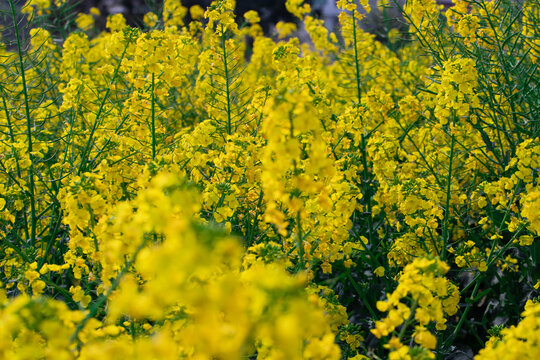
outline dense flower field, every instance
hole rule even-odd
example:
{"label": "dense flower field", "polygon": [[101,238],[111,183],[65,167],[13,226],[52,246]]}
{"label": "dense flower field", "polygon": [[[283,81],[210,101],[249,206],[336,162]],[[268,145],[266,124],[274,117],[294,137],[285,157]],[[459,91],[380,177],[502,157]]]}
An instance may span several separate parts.
{"label": "dense flower field", "polygon": [[[445,10],[433,0],[409,0],[402,10],[410,33],[388,29],[385,45],[360,28],[358,21],[371,10],[367,1],[338,0],[340,32],[330,33],[301,0],[287,0],[287,9],[303,23],[312,43],[299,42],[293,23],[278,23],[276,36],[263,36],[257,12],[248,12],[242,20],[234,18],[234,0],[217,0],[207,9],[182,7],[180,0],[166,0],[161,12],[146,14],[144,29],[128,28],[121,14],[108,17],[107,31],[98,33],[92,25],[98,9],[73,17],[74,30],[48,27],[50,15],[70,10],[64,0],[30,0],[22,10],[32,26],[30,43],[26,49],[18,20],[12,23],[17,42],[0,50],[0,359],[453,359],[531,359],[540,358],[540,192],[539,183],[540,161],[540,7],[537,0],[455,0],[455,5]],[[13,20],[19,18],[12,0],[8,0]]]}

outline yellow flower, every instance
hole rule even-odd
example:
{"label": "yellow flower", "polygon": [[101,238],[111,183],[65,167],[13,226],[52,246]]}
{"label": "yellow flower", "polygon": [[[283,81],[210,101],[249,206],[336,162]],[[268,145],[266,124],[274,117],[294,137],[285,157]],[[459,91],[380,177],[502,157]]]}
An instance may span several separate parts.
{"label": "yellow flower", "polygon": [[374,271],[374,273],[377,277],[381,277],[384,276],[385,272],[385,268],[382,266],[377,267]]}
{"label": "yellow flower", "polygon": [[204,9],[199,5],[194,5],[189,8],[190,13],[191,17],[195,20],[199,20],[199,19],[203,18],[204,14]]}
{"label": "yellow flower", "polygon": [[421,326],[417,326],[415,329],[414,337],[414,341],[418,344],[430,350],[435,349],[437,342],[437,340],[435,336],[428,331],[427,331],[425,327]]}
{"label": "yellow flower", "polygon": [[255,24],[260,22],[261,20],[257,12],[253,10],[249,10],[251,11],[247,11],[244,15],[244,18],[251,24]]}
{"label": "yellow flower", "polygon": [[156,14],[152,12],[149,12],[144,15],[143,20],[146,25],[151,28],[156,26],[158,19],[158,18]]}
{"label": "yellow flower", "polygon": [[107,28],[111,31],[120,31],[124,29],[127,25],[126,26],[126,21],[123,15],[121,14],[113,14],[115,15],[110,15],[107,19],[107,25],[106,23]]}
{"label": "yellow flower", "polygon": [[311,8],[309,4],[304,4],[304,0],[286,0],[285,4],[288,11],[295,16],[301,19],[302,19],[304,15],[309,13],[311,10]]}
{"label": "yellow flower", "polygon": [[328,274],[332,272],[332,267],[330,263],[326,261],[321,266],[321,270],[322,268],[323,273]]}
{"label": "yellow flower", "polygon": [[94,27],[94,20],[92,15],[88,14],[85,14],[79,13],[76,19],[77,26],[82,30],[87,31]]}

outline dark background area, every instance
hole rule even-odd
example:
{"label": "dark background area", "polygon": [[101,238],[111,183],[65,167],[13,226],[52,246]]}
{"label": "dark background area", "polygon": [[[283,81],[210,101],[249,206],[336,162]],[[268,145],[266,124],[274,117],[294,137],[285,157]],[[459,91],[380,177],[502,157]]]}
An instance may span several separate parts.
{"label": "dark background area", "polygon": [[[141,21],[143,15],[149,11],[159,12],[163,2],[162,0],[88,0],[79,5],[81,11],[87,12],[93,6],[98,8],[105,17],[110,14],[115,13],[123,13],[129,24],[133,26],[138,25]],[[281,21],[292,21],[293,17],[288,13],[285,7],[285,0],[278,1],[266,0],[251,0],[247,1],[236,1],[236,13],[239,17],[249,10],[257,10],[261,19],[261,24],[265,31],[269,31],[271,25]],[[211,4],[211,0],[183,0],[182,4],[189,9],[192,5],[199,5],[204,8]]]}
{"label": "dark background area", "polygon": [[[123,13],[129,25],[136,26],[141,24],[143,15],[149,11],[160,13],[163,0],[88,0],[80,4],[78,8],[79,12],[88,12],[91,7],[96,7],[101,11],[103,22],[108,14]],[[276,23],[280,21],[292,22],[298,20],[286,10],[285,0],[237,0],[235,12],[240,20],[244,13],[250,10],[257,10],[261,19],[261,25],[265,33],[269,34]],[[329,28],[333,29],[337,24],[337,17],[339,12],[335,4],[337,0],[306,0],[305,2],[310,4],[314,15],[325,20]],[[377,0],[369,0],[372,10],[362,24],[365,29],[379,35],[381,26],[384,21],[377,8]],[[398,27],[404,30],[404,26],[396,6],[387,10],[386,20],[391,22],[390,27]],[[182,4],[189,9],[192,5],[199,5],[206,8],[213,0],[182,0]],[[452,1],[450,0],[438,0],[439,4]],[[404,5],[405,0],[396,0],[399,4]],[[105,24],[99,24],[101,28]]]}
{"label": "dark background area", "polygon": [[[150,11],[160,14],[164,0],[68,0],[66,4],[42,20],[44,27],[52,32],[55,39],[60,42],[75,28],[74,19],[77,13],[88,13],[93,6],[101,11],[101,16],[96,19],[96,28],[100,31],[105,29],[106,20],[108,15],[122,13],[130,26],[141,26],[143,15]],[[236,0],[236,13],[240,21],[244,13],[250,10],[257,10],[261,19],[261,25],[266,35],[271,34],[275,24],[280,21],[297,21],[286,9],[284,0]],[[378,39],[384,42],[388,29],[392,27],[397,27],[403,30],[407,29],[399,15],[397,8],[390,9],[384,18],[378,11],[376,6],[377,0],[370,0],[372,11],[362,25],[367,30],[376,34]],[[335,4],[336,0],[310,0],[314,15],[325,20],[328,27],[333,30],[337,24],[337,17],[339,13]],[[0,0],[0,24],[3,28],[2,37],[8,48],[13,48],[14,40],[13,21],[11,17],[9,4],[8,0]],[[27,0],[13,0],[16,5],[19,15],[18,21],[22,37],[27,40],[28,31],[25,18],[20,15],[20,10]],[[189,9],[192,5],[199,5],[204,8],[211,4],[212,0],[182,0],[182,4]],[[405,0],[396,0],[404,4]]]}
{"label": "dark background area", "polygon": [[[92,7],[98,8],[102,15],[95,20],[97,30],[104,30],[108,15],[122,13],[130,26],[142,26],[142,18],[147,12],[152,11],[157,14],[161,13],[164,0],[69,0],[62,8],[54,9],[54,13],[41,20],[47,29],[55,32],[54,37],[61,41],[70,31],[74,28],[74,19],[77,13],[88,13]],[[284,0],[279,1],[265,0],[257,0],[243,1],[236,1],[236,13],[239,18],[246,12],[250,10],[258,11],[263,29],[267,35],[278,21],[294,21],[295,19],[286,9]],[[15,36],[9,0],[0,0],[0,29],[3,41],[8,48],[13,48]],[[12,0],[17,10],[19,28],[23,39],[27,40],[28,30],[26,18],[19,12],[28,0]],[[182,0],[182,5],[189,8],[194,5],[199,5],[205,8],[213,1],[209,0]],[[313,5],[316,9],[327,0],[312,0]]]}
{"label": "dark background area", "polygon": [[[68,9],[71,17],[80,12],[88,13],[91,7],[95,7],[99,9],[101,13],[101,17],[97,19],[96,24],[101,31],[104,28],[107,16],[111,14],[122,13],[125,17],[129,25],[136,26],[142,24],[142,18],[149,10],[159,14],[164,0],[68,0],[67,4],[59,12],[56,16],[60,15],[63,21],[69,20]],[[241,16],[246,12],[250,10],[257,10],[261,19],[261,24],[266,33],[270,30],[271,26],[279,21],[293,21],[294,19],[287,11],[285,7],[285,0],[278,1],[266,0],[251,0],[249,1],[237,1],[236,6],[236,15]],[[6,33],[4,37],[9,38],[11,33],[10,29],[13,25],[10,7],[8,0],[0,0],[0,24]],[[211,3],[211,0],[182,0],[182,5],[189,8],[194,5],[199,5],[205,8]],[[21,9],[27,0],[13,0],[19,14]],[[322,4],[325,0],[315,0],[313,5]],[[51,19],[51,22],[56,20]],[[24,22],[19,25],[24,25]]]}

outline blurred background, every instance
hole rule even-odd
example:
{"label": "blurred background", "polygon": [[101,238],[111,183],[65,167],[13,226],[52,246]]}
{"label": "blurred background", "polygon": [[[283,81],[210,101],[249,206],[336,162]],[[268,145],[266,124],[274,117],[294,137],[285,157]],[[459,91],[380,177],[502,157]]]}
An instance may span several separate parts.
{"label": "blurred background", "polygon": [[[92,7],[98,8],[101,14],[96,20],[96,25],[99,31],[105,29],[107,15],[122,13],[130,26],[141,26],[143,15],[150,11],[159,14],[164,0],[67,0],[67,4],[58,8],[57,14],[51,14],[46,20],[51,29],[65,29],[66,33],[73,29],[75,15],[79,12],[88,13]],[[294,17],[286,11],[285,0],[236,0],[236,13],[239,18],[248,10],[256,10],[259,14],[262,28],[267,35],[272,35],[275,24],[280,21],[295,21]],[[383,15],[377,8],[377,0],[370,0],[372,11],[363,22],[362,26],[367,30],[376,34],[379,39],[383,41],[389,27],[396,27],[402,30],[406,28],[399,15],[399,11],[395,5],[386,9]],[[308,0],[315,16],[324,19],[327,26],[330,30],[334,30],[337,23],[338,11],[335,0]],[[10,48],[13,38],[13,22],[11,18],[9,0],[0,0],[0,24],[4,41]],[[194,5],[199,5],[205,9],[212,0],[182,0],[182,4],[188,8]],[[13,0],[19,14],[21,9],[28,0]],[[25,22],[24,17],[20,16],[18,20],[21,28],[24,28]],[[402,5],[406,0],[388,0],[391,4],[395,1]],[[386,31],[380,31],[380,27],[384,27]]]}
{"label": "blurred background", "polygon": [[[90,0],[83,2],[81,10],[87,11],[93,6],[97,7],[104,15],[118,13],[123,13],[130,25],[136,25],[141,22],[143,15],[149,11],[159,12],[163,0]],[[236,0],[236,14],[240,17],[249,10],[257,10],[261,19],[261,25],[266,34],[271,34],[275,24],[280,21],[295,21],[294,17],[286,11],[285,0]],[[379,35],[378,28],[383,25],[393,27],[404,28],[399,13],[398,7],[393,3],[396,2],[402,7],[406,0],[386,0],[390,5],[386,6],[385,15],[381,14],[377,7],[378,0],[369,0],[372,10],[363,22],[362,26],[367,30]],[[337,23],[338,10],[336,4],[336,0],[308,0],[304,2],[310,4],[315,16],[324,19],[329,29],[334,30]],[[188,8],[194,5],[199,5],[204,8],[211,4],[212,0],[182,0],[182,4]],[[452,0],[437,0],[442,3],[449,2]]]}
{"label": "blurred background", "polygon": [[[95,21],[98,32],[104,30],[108,15],[122,13],[130,26],[142,26],[144,14],[150,11],[160,15],[164,0],[68,0],[60,7],[53,6],[53,12],[42,19],[45,28],[52,32],[58,42],[62,42],[66,35],[75,28],[74,18],[78,12],[88,13],[92,7],[98,8],[101,14]],[[386,42],[389,29],[396,28],[402,33],[406,33],[407,27],[398,9],[403,6],[406,0],[384,0],[387,4],[382,12],[383,7],[377,7],[378,0],[369,0],[372,9],[362,22],[361,26],[366,30],[376,35],[379,41]],[[261,25],[266,35],[273,35],[275,24],[280,21],[292,22],[297,20],[286,10],[285,0],[236,0],[236,13],[240,20],[244,13],[250,10],[257,10],[261,19]],[[332,31],[336,30],[338,11],[335,0],[308,0],[315,16],[324,19],[327,28]],[[2,34],[3,41],[8,48],[13,48],[14,40],[13,22],[10,9],[9,0],[0,0],[0,30]],[[18,21],[23,39],[28,40],[28,30],[26,26],[26,17],[21,15],[20,10],[28,0],[12,0],[18,12]],[[211,0],[182,0],[182,4],[188,8],[194,5],[198,5],[204,8],[211,4]],[[436,0],[446,7],[452,5],[452,0]],[[301,40],[308,40],[306,35],[300,31],[298,35]]]}

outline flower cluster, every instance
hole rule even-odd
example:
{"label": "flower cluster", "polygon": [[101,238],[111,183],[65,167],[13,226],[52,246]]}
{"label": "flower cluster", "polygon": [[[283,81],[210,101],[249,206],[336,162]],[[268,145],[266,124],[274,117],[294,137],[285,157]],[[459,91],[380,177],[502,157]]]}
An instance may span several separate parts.
{"label": "flower cluster", "polygon": [[427,349],[434,349],[438,343],[436,337],[428,330],[428,326],[433,324],[437,330],[446,330],[446,316],[454,315],[457,311],[460,297],[458,288],[442,276],[449,270],[449,266],[437,259],[430,260],[426,258],[420,258],[407,265],[398,279],[399,283],[395,290],[387,296],[387,300],[377,302],[377,307],[380,311],[389,312],[385,318],[375,323],[375,328],[370,331],[378,338],[395,333],[396,328],[400,327],[399,337],[392,337],[389,344],[395,352],[410,352],[402,349],[402,345],[405,349],[409,348],[401,343],[407,331],[413,320],[418,323],[412,336],[415,343]]}
{"label": "flower cluster", "polygon": [[[446,10],[434,0],[407,1],[402,11],[410,33],[388,28],[373,34],[362,29],[361,20],[368,15],[386,17],[386,2],[372,9],[368,1],[339,0],[339,30],[327,29],[305,0],[290,0],[285,3],[297,23],[277,23],[276,34],[265,35],[260,24],[263,15],[252,10],[237,18],[234,0],[217,0],[207,7],[185,7],[180,0],[167,0],[144,16],[141,28],[130,27],[120,13],[108,17],[105,31],[97,30],[99,10],[69,15],[70,1],[30,0],[23,9],[32,28],[26,33],[14,15],[12,45],[0,47],[0,358],[38,358],[327,359],[427,359],[447,357],[455,348],[482,349],[477,357],[524,358],[518,346],[533,354],[537,349],[537,304],[528,301],[521,323],[519,313],[527,301],[539,295],[538,269],[540,140],[538,97],[538,5],[532,0],[517,8],[512,1],[458,0]],[[501,320],[507,329],[495,332]],[[49,21],[57,15],[66,20]]]}
{"label": "flower cluster", "polygon": [[515,326],[509,328],[505,328],[494,334],[485,346],[474,359],[480,360],[499,359],[511,359],[526,358],[531,356],[535,356],[540,353],[540,304],[529,299],[522,314],[523,319]]}

